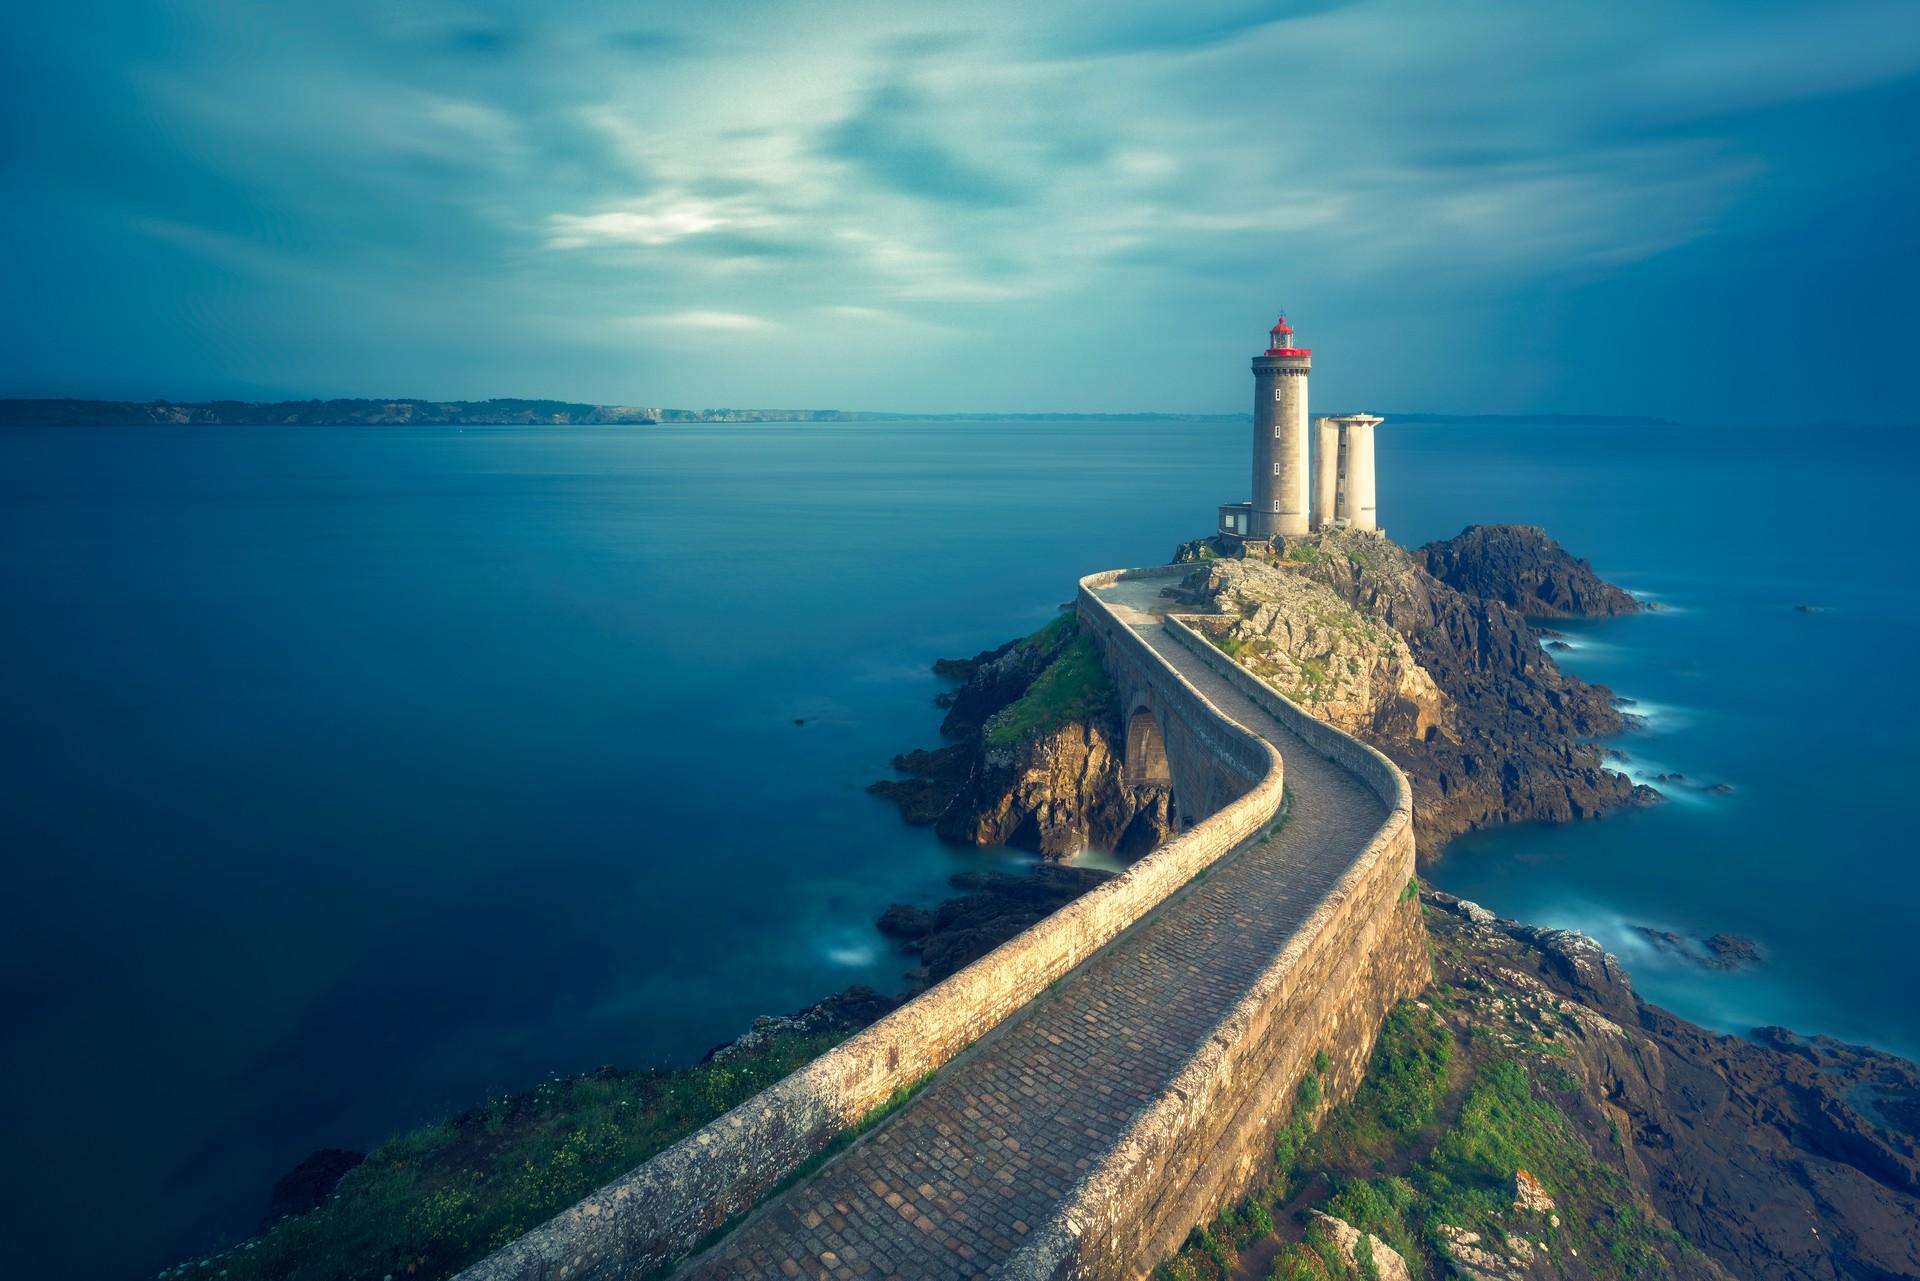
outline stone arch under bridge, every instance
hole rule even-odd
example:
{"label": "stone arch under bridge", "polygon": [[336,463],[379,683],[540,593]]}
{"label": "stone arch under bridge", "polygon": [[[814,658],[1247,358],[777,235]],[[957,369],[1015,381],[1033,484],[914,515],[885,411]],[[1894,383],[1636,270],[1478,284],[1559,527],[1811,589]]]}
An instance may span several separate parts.
{"label": "stone arch under bridge", "polygon": [[1129,786],[1172,786],[1164,736],[1154,712],[1143,704],[1133,709],[1127,719],[1124,753],[1124,777]]}

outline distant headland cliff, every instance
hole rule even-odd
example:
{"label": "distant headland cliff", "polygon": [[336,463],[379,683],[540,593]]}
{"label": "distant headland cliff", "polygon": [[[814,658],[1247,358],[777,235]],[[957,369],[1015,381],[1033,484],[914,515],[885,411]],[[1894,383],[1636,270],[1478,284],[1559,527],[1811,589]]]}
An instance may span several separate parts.
{"label": "distant headland cliff", "polygon": [[682,409],[512,398],[442,401],[411,398],[351,398],[270,402],[236,401],[174,402],[159,400],[140,402],[76,399],[0,399],[0,426],[165,425],[287,425],[291,426],[636,425],[778,422],[817,423],[912,421],[1069,421],[1095,419],[1104,421],[1243,420],[1246,414],[1204,415],[1149,413],[1094,414],[978,412],[935,414],[827,409],[757,408]]}
{"label": "distant headland cliff", "polygon": [[[98,400],[68,398],[0,399],[0,426],[265,425],[313,426],[648,425],[685,423],[961,421],[1043,422],[1102,421],[1247,421],[1248,414],[993,412],[923,413],[827,409],[741,408],[680,409],[517,398],[442,401],[416,398],[335,398],[269,402],[225,400],[195,402]],[[1570,425],[1670,425],[1670,420],[1652,417],[1591,415],[1479,416],[1403,413],[1394,415],[1401,422],[1521,421]]]}

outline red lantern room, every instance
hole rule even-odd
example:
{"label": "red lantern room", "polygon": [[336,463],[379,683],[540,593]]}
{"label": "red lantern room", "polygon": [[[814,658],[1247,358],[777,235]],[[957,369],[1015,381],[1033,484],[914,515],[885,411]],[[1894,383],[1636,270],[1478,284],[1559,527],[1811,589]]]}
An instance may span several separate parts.
{"label": "red lantern room", "polygon": [[1311,349],[1294,347],[1294,332],[1282,313],[1280,317],[1269,332],[1269,346],[1263,354],[1270,357],[1310,357]]}

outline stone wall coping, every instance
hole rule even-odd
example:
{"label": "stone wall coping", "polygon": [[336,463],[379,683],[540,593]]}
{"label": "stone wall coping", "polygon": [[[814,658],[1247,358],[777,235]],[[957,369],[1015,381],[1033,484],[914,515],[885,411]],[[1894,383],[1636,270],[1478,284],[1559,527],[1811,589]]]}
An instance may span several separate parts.
{"label": "stone wall coping", "polygon": [[1275,747],[1228,716],[1132,631],[1092,589],[1150,571],[1109,571],[1080,579],[1079,605],[1105,616],[1111,635],[1132,646],[1266,768],[1247,793],[1168,841],[1117,876],[1056,911],[826,1053],[459,1273],[455,1281],[555,1281],[645,1274],[682,1256],[712,1231],[753,1206],[798,1167],[893,1094],[943,1065],[1192,880],[1193,876],[1272,822],[1284,799],[1284,765]]}

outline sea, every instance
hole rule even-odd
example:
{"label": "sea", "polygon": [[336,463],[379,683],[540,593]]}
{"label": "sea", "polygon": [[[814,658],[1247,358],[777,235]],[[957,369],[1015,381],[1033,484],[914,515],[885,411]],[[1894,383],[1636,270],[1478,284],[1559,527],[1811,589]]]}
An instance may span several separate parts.
{"label": "sea", "polygon": [[[935,902],[955,871],[1024,864],[1019,853],[949,848],[864,791],[899,751],[938,742],[934,658],[970,654],[1045,623],[1088,571],[1161,562],[1246,491],[1247,424],[1221,420],[942,422],[475,428],[110,427],[0,430],[0,1094],[6,1101],[0,1200],[9,1210],[7,1274],[62,1278],[142,1276],[256,1229],[276,1178],[318,1146],[357,1148],[556,1074],[688,1062],[766,1013],[790,1011],[854,982],[896,990],[906,963],[872,927],[889,902]],[[1644,996],[1730,1033],[1772,1023],[1920,1055],[1911,961],[1920,867],[1909,823],[1916,563],[1911,507],[1920,451],[1910,435],[1849,427],[1392,421],[1379,429],[1379,506],[1389,535],[1412,547],[1481,521],[1535,523],[1659,609],[1566,628],[1565,667],[1615,689],[1639,724],[1613,744],[1666,801],[1595,822],[1486,831],[1456,841],[1431,879],[1504,915],[1589,931],[1622,957]],[[1765,961],[1747,972],[1711,973],[1646,942],[1639,928],[1752,937]]]}

